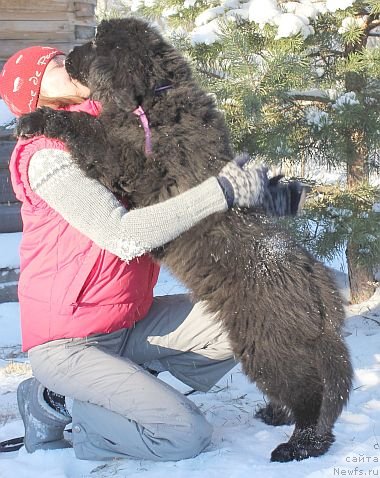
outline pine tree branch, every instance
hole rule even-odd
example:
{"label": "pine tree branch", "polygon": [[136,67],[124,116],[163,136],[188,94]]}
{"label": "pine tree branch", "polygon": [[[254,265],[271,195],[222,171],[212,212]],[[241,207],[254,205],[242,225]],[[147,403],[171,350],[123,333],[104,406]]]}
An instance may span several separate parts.
{"label": "pine tree branch", "polygon": [[372,20],[370,24],[368,25],[367,30],[370,31],[380,26],[380,19],[375,19],[377,20]]}
{"label": "pine tree branch", "polygon": [[206,70],[202,68],[196,67],[196,71],[197,71],[203,75],[216,79],[220,80],[224,80],[225,78],[221,75],[219,75],[210,71]]}
{"label": "pine tree branch", "polygon": [[343,57],[344,55],[344,51],[342,50],[334,50],[332,49],[327,52],[328,51],[320,49],[322,50],[314,51],[312,52],[307,54],[306,57],[312,58],[314,57],[319,58],[329,58],[333,57],[334,58],[339,57]]}
{"label": "pine tree branch", "polygon": [[294,92],[288,92],[288,97],[293,100],[298,101],[302,101],[317,102],[325,104],[331,103],[331,102],[330,98],[325,95],[321,92],[320,93],[304,92],[298,92],[292,91]]}

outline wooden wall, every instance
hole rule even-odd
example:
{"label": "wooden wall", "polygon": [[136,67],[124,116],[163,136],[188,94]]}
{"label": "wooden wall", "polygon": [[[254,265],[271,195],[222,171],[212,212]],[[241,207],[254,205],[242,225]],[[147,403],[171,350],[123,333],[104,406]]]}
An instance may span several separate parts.
{"label": "wooden wall", "polygon": [[[18,232],[22,230],[22,224],[20,212],[21,205],[16,199],[11,187],[9,173],[8,169],[10,157],[15,143],[12,130],[7,130],[4,128],[0,128],[0,231],[5,233]],[[7,302],[13,302],[18,301],[17,285],[19,277],[19,269],[10,267],[0,268],[0,303]],[[5,254],[0,249],[0,255]]]}
{"label": "wooden wall", "polygon": [[95,29],[95,14],[96,0],[81,0],[77,1],[57,0],[0,0],[0,61],[4,62],[10,56],[17,51],[28,46],[36,45],[55,46],[67,52],[74,46],[94,37]]}
{"label": "wooden wall", "polygon": [[20,205],[15,196],[11,184],[8,166],[10,158],[15,142],[12,131],[0,128],[0,233],[9,232],[18,232],[22,230],[22,223],[20,213]]}
{"label": "wooden wall", "polygon": [[[14,53],[23,48],[34,45],[52,46],[67,52],[75,46],[92,39],[95,34],[96,19],[95,14],[96,0],[81,0],[77,1],[57,0],[0,0],[0,70],[4,62]],[[15,143],[11,131],[0,128],[0,233],[11,232],[18,232],[22,230],[22,225],[20,213],[20,205],[14,195],[11,185],[8,168],[11,152]]]}

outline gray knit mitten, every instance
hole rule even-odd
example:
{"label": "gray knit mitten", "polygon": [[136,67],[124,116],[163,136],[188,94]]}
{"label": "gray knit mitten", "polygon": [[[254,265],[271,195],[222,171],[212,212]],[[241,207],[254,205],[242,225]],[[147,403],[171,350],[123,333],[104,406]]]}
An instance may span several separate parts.
{"label": "gray knit mitten", "polygon": [[235,205],[242,207],[254,207],[262,204],[264,198],[267,193],[268,183],[267,168],[263,166],[259,167],[251,160],[247,154],[242,156],[238,156],[224,167],[221,171],[218,177],[218,181],[222,188],[229,208]]}

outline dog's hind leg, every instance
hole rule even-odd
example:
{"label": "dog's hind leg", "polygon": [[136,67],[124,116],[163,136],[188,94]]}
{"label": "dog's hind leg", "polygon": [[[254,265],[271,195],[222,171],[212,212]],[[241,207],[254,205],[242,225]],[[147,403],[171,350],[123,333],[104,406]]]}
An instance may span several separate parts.
{"label": "dog's hind leg", "polygon": [[305,351],[292,349],[292,353],[288,354],[286,358],[283,354],[277,356],[271,348],[271,356],[261,345],[254,359],[251,363],[242,356],[242,365],[247,374],[270,399],[270,404],[264,408],[263,413],[258,417],[272,425],[277,418],[270,414],[280,411],[280,424],[285,424],[285,417],[283,410],[290,411],[286,415],[294,419],[295,427],[293,435],[287,443],[280,444],[272,453],[271,460],[283,462],[294,460],[300,460],[312,456],[316,456],[325,453],[333,440],[330,435],[327,445],[322,447],[317,442],[324,441],[316,436],[316,432],[322,404],[323,394],[322,381],[319,377],[309,350],[305,356]]}
{"label": "dog's hind leg", "polygon": [[323,398],[323,391],[322,382],[317,387],[315,379],[308,383],[304,378],[300,378],[298,386],[288,388],[289,396],[285,398],[291,406],[292,413],[295,419],[295,428],[291,437],[287,443],[280,444],[271,454],[271,461],[285,462],[319,456],[323,454],[327,451],[334,440],[332,429],[325,430],[323,434],[318,433],[318,424]]}
{"label": "dog's hind leg", "polygon": [[[295,428],[289,442],[280,444],[272,453],[270,460],[284,462],[294,460],[300,460],[310,457],[316,457],[324,454],[334,441],[333,427],[344,406],[347,401],[351,387],[352,369],[347,349],[340,336],[331,332],[315,344],[315,358],[310,356],[310,351],[299,346],[298,357],[294,357],[287,363],[281,363],[282,370],[292,370],[297,363],[302,364],[293,375],[284,380],[284,374],[277,375],[276,382],[267,378],[265,382],[266,393],[274,398],[278,403],[283,404],[292,411],[295,421]],[[260,379],[257,382],[260,387]],[[276,372],[272,368],[272,373]]]}

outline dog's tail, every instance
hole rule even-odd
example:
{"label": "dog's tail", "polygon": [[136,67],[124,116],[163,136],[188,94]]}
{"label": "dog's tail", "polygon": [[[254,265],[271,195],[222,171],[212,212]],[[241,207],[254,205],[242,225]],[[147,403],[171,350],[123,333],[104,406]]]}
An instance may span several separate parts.
{"label": "dog's tail", "polygon": [[336,332],[334,337],[327,333],[323,338],[321,346],[318,350],[318,362],[320,366],[320,375],[322,379],[323,393],[321,407],[317,427],[317,433],[323,435],[331,433],[334,424],[348,400],[352,385],[353,372],[349,352],[341,336]]}

